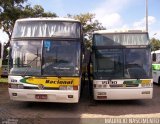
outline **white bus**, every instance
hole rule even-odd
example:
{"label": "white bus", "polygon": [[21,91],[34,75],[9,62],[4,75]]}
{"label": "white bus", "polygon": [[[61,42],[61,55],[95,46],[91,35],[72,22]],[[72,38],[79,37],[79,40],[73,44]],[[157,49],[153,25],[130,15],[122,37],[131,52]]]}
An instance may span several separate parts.
{"label": "white bus", "polygon": [[13,32],[11,41],[10,62],[10,68],[8,81],[9,83],[9,91],[10,99],[20,101],[52,102],[71,103],[76,103],[79,101],[81,84],[82,70],[81,72],[82,62],[82,29],[81,24],[78,20],[63,18],[30,18],[26,19],[20,19],[16,21]]}
{"label": "white bus", "polygon": [[160,84],[160,50],[156,50],[156,51],[151,52],[153,62],[152,60],[152,70],[153,82],[159,84]]}
{"label": "white bus", "polygon": [[2,73],[2,44],[0,42],[0,77]]}
{"label": "white bus", "polygon": [[119,30],[115,31],[111,30],[103,30],[99,31],[95,31],[93,35],[93,44],[91,60],[92,66],[92,71],[93,79],[92,83],[94,100],[121,100],[142,99],[151,99],[153,92],[153,81],[151,71],[151,52],[149,38],[148,33],[143,31],[135,30]]}

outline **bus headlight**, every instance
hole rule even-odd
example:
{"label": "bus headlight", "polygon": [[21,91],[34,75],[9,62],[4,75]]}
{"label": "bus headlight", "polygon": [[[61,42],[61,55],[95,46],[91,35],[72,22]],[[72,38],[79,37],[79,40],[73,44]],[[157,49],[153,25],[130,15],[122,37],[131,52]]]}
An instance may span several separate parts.
{"label": "bus headlight", "polygon": [[67,90],[73,90],[73,86],[67,86]]}
{"label": "bus headlight", "polygon": [[152,86],[150,81],[142,81],[141,84],[142,87],[148,87]]}
{"label": "bus headlight", "polygon": [[59,90],[67,90],[67,86],[61,86],[60,85]]}
{"label": "bus headlight", "polygon": [[8,86],[9,88],[16,89],[24,89],[24,88],[23,84],[13,84],[9,83]]}
{"label": "bus headlight", "polygon": [[63,86],[63,85],[58,88],[61,90],[73,90],[73,86]]}
{"label": "bus headlight", "polygon": [[78,86],[63,86],[62,84],[59,88],[59,90],[78,90]]}
{"label": "bus headlight", "polygon": [[[99,88],[99,89],[103,88],[103,85],[101,84],[94,84],[94,86],[93,84],[94,88]],[[106,85],[105,84],[105,86],[106,86]]]}

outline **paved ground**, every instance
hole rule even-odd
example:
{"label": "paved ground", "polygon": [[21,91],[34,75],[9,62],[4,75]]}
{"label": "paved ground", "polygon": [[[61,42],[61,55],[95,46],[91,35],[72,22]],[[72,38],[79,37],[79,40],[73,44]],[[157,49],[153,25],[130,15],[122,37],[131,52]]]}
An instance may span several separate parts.
{"label": "paved ground", "polygon": [[[3,124],[9,124],[7,123],[3,123],[3,122],[8,121],[15,121],[17,120],[6,120],[9,119],[13,118],[26,119],[21,122],[28,124],[29,123],[37,123],[34,119],[38,120],[38,123],[43,123],[41,119],[44,118],[50,118],[51,123],[53,122],[52,118],[57,118],[57,123],[64,122],[74,123],[76,122],[80,123],[82,118],[116,118],[123,118],[125,117],[130,118],[134,117],[138,118],[140,117],[147,118],[145,117],[154,118],[152,117],[160,118],[160,86],[158,85],[154,85],[154,92],[153,99],[151,100],[143,100],[121,101],[100,101],[96,102],[96,105],[94,105],[90,104],[88,96],[86,92],[83,95],[80,101],[81,102],[77,104],[73,104],[51,103],[31,103],[21,102],[11,101],[9,98],[7,86],[1,84],[0,87],[0,120],[1,118]],[[76,119],[72,122],[72,117]],[[97,122],[92,119],[93,122],[97,123]],[[48,119],[45,119],[46,123]],[[64,119],[64,118],[68,118],[69,119]],[[104,119],[103,121],[105,124]]]}

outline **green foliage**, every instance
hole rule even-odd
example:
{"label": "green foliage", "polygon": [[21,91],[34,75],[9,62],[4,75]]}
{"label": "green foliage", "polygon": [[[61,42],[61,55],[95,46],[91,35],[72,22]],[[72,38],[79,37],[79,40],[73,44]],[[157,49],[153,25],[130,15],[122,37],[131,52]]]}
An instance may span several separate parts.
{"label": "green foliage", "polygon": [[35,5],[33,8],[29,5],[28,5],[24,8],[23,13],[22,15],[21,13],[21,18],[34,17],[56,17],[58,16],[54,13],[48,12],[44,12],[44,11],[43,7],[39,5]]}
{"label": "green foliage", "polygon": [[92,42],[91,43],[92,37],[92,33],[97,30],[103,30],[105,29],[100,22],[97,22],[99,21],[95,19],[95,14],[89,13],[84,13],[86,14],[72,15],[68,14],[67,16],[70,18],[73,18],[80,21],[82,25],[84,36],[84,38],[85,42],[84,40],[85,47],[86,49],[91,50]]}
{"label": "green foliage", "polygon": [[58,16],[54,13],[48,12],[44,12],[44,11],[43,7],[39,5],[35,5],[33,8],[29,5],[24,6],[24,2],[28,1],[26,0],[0,0],[0,28],[2,28],[4,32],[5,31],[8,35],[10,40],[12,32],[15,21],[20,18],[35,17],[55,17]]}
{"label": "green foliage", "polygon": [[2,28],[4,32],[6,32],[9,38],[9,39],[8,43],[4,46],[4,56],[2,57],[6,58],[7,54],[7,49],[9,45],[13,29],[15,21],[20,18],[35,17],[54,17],[58,16],[54,13],[49,12],[45,12],[42,6],[38,5],[35,5],[33,8],[29,5],[23,4],[27,2],[27,0],[0,0],[0,28]]}
{"label": "green foliage", "polygon": [[2,28],[4,32],[5,31],[8,35],[10,40],[12,32],[14,23],[16,20],[16,19],[20,17],[21,11],[23,8],[23,3],[27,0],[0,0],[0,28]]}
{"label": "green foliage", "polygon": [[149,41],[151,41],[152,51],[159,50],[160,48],[160,40],[153,38]]}
{"label": "green foliage", "polygon": [[95,14],[89,13],[84,13],[86,14],[75,15],[73,16],[69,15],[69,17],[71,17],[80,21],[83,27],[83,31],[86,35],[86,33],[91,33],[96,30],[101,30],[105,29],[100,22],[97,21],[99,20],[95,20]]}

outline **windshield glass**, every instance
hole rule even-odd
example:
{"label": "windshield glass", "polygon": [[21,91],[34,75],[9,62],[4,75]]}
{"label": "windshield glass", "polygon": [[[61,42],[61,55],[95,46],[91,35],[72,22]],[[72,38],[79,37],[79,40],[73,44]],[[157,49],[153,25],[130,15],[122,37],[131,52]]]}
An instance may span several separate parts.
{"label": "windshield glass", "polygon": [[44,75],[64,76],[77,76],[79,75],[80,67],[80,42],[78,42],[72,41],[74,42],[68,41],[61,41],[49,40],[45,40],[43,45],[44,49],[43,52],[43,60],[42,71]]}
{"label": "windshield glass", "polygon": [[150,52],[151,53],[149,49],[126,49],[125,52],[125,77],[130,78],[150,78],[151,76],[151,56]]}
{"label": "windshield glass", "polygon": [[123,53],[122,49],[106,49],[104,50],[97,50],[95,56],[95,58],[96,62],[94,64],[95,68],[94,73],[95,71],[96,76],[101,77],[113,78],[111,77],[121,78],[123,75]]}
{"label": "windshield glass", "polygon": [[[11,62],[13,66],[11,68],[10,73],[16,75],[28,75],[28,76],[32,75],[57,76],[79,76],[80,70],[80,42],[72,41],[61,41],[49,40],[39,41],[35,40],[37,41],[30,40],[32,41],[16,41],[12,42],[12,50],[11,57],[12,62]],[[43,49],[42,51],[42,47],[43,45]]]}
{"label": "windshield glass", "polygon": [[41,73],[41,43],[43,42],[39,41],[16,41],[12,42],[12,52],[11,56],[13,60],[13,69],[12,67],[10,72],[11,74],[20,75],[40,75]]}
{"label": "windshield glass", "polygon": [[138,78],[136,79],[143,78],[150,78],[151,76],[151,67],[150,50],[148,49],[104,49],[102,50],[96,50],[95,53],[94,57],[95,61],[93,64],[94,66],[94,76],[98,78],[105,79],[110,79],[114,78],[117,79],[126,78],[133,79]]}
{"label": "windshield glass", "polygon": [[14,27],[14,29],[13,33],[12,38],[29,37],[58,37],[75,38],[80,38],[80,29],[81,31],[80,23],[76,22],[72,22],[56,21],[17,21]]}

